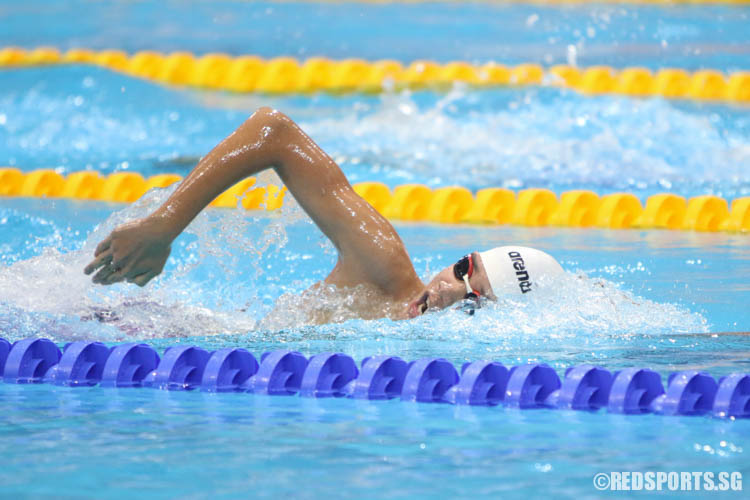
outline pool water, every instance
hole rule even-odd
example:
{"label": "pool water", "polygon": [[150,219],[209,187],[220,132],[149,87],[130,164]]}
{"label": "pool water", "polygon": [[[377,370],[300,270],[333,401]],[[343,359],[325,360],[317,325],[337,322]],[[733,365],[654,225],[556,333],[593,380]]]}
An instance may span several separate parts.
{"label": "pool water", "polygon": [[[475,245],[487,247],[509,241],[537,246],[555,254],[567,268],[587,277],[568,276],[556,290],[524,304],[507,300],[479,311],[473,318],[453,309],[403,322],[350,320],[325,326],[294,324],[265,325],[261,322],[281,293],[301,292],[333,265],[334,253],[315,228],[291,206],[280,215],[250,215],[236,210],[213,210],[201,216],[175,246],[166,272],[147,288],[92,286],[80,272],[100,235],[114,223],[150,208],[52,200],[12,199],[2,204],[4,267],[0,277],[0,329],[12,340],[39,334],[62,343],[77,339],[117,342],[142,339],[160,349],[183,343],[207,348],[244,347],[257,354],[274,349],[295,349],[307,355],[338,350],[359,359],[372,354],[396,354],[408,359],[442,355],[458,365],[468,360],[493,359],[508,365],[546,361],[561,372],[573,364],[596,363],[611,369],[644,365],[662,372],[695,368],[716,375],[748,370],[748,337],[705,333],[748,328],[747,314],[738,307],[748,296],[747,237],[720,234],[420,225],[397,225],[423,278]],[[596,472],[615,470],[737,470],[747,473],[748,421],[726,422],[703,417],[626,416],[543,410],[536,411],[344,400],[316,400],[236,394],[172,393],[148,389],[117,390],[0,384],[3,494],[79,496],[83,491],[106,491],[110,497],[129,497],[135,492],[155,497],[322,496],[406,497],[435,495],[435,484],[440,484],[439,496],[504,496],[551,495],[595,497],[590,480]],[[92,319],[92,310],[115,311],[117,320],[104,323]],[[265,246],[259,259],[249,257]]]}
{"label": "pool water", "polygon": [[86,168],[104,172],[133,170],[148,175],[160,173],[187,173],[198,159],[262,105],[276,106],[296,120],[343,168],[352,182],[378,180],[391,186],[416,182],[435,187],[458,184],[474,190],[489,186],[516,189],[544,186],[554,190],[590,189],[602,194],[625,190],[643,198],[664,190],[687,196],[710,194],[731,198],[750,195],[750,147],[750,117],[747,107],[615,96],[585,97],[567,89],[533,88],[474,91],[459,87],[448,93],[416,92],[370,96],[366,95],[274,97],[177,90],[94,67],[60,66],[4,71],[0,84],[0,142],[5,164],[26,169],[54,167],[65,173]]}
{"label": "pool water", "polygon": [[[398,355],[407,360],[440,355],[455,363],[488,358],[509,365],[546,361],[561,374],[572,364],[595,363],[612,370],[638,365],[666,373],[695,368],[717,376],[749,370],[750,326],[750,236],[742,234],[395,223],[419,273],[424,280],[468,251],[512,243],[536,247],[555,255],[569,272],[531,300],[502,299],[469,317],[452,308],[407,322],[354,320],[344,304],[335,304],[338,322],[318,327],[305,322],[307,302],[295,297],[326,275],[336,260],[335,250],[289,196],[280,212],[207,209],[176,242],[164,273],[147,287],[92,285],[82,271],[97,244],[115,225],[145,215],[167,197],[169,190],[155,190],[133,205],[50,199],[0,198],[0,336],[12,340],[41,335],[62,344],[81,339],[114,343],[141,340],[161,349],[180,344],[207,348],[243,347],[257,355],[272,349],[295,349],[306,355],[338,350],[359,359],[375,354]],[[596,473],[614,471],[740,471],[750,479],[748,421],[495,408],[227,394],[0,384],[0,497],[280,497],[350,497],[381,498],[499,496],[600,498],[591,481]],[[6,69],[0,72],[0,162],[27,170],[53,167],[63,174],[80,170],[186,173],[200,157],[260,105],[273,105],[291,115],[336,159],[352,182],[378,180],[392,186],[413,181],[437,186],[590,189],[602,194],[626,189],[642,198],[665,190],[683,195],[714,194],[729,198],[750,195],[750,122],[746,107],[608,96],[589,98],[561,89],[454,90],[365,96],[244,96],[163,87],[92,66]],[[74,3],[35,10],[34,1],[2,7],[0,18],[10,22],[6,44],[175,49],[302,56],[426,58],[560,62],[565,44],[581,45],[578,62],[746,68],[748,8],[562,7],[471,5],[460,8],[478,28],[474,37],[450,22],[457,6],[268,4],[221,2],[177,9],[170,20],[148,16],[165,10],[156,2],[85,3],[86,14],[64,24],[58,20],[84,4]],[[292,19],[318,20],[298,26],[297,44],[277,32]],[[397,19],[387,30],[366,30],[374,16]],[[511,30],[497,43],[502,16],[527,29]],[[339,29],[310,43],[323,18]],[[29,30],[35,23],[56,29]],[[261,184],[279,181],[265,174]]]}
{"label": "pool water", "polygon": [[[5,386],[0,391],[5,412],[3,428],[3,496],[99,497],[130,498],[135,494],[158,498],[206,497],[217,498],[241,497],[276,498],[285,495],[301,498],[342,497],[385,498],[496,496],[519,499],[534,496],[601,498],[590,482],[595,473],[614,470],[742,471],[747,478],[747,422],[729,422],[702,418],[645,416],[634,417],[545,410],[527,411],[405,403],[393,401],[375,403],[336,399],[318,400],[238,394],[177,393],[153,390],[63,389],[52,386]],[[740,498],[741,493],[723,492],[729,498]],[[716,492],[691,492],[698,497]]]}

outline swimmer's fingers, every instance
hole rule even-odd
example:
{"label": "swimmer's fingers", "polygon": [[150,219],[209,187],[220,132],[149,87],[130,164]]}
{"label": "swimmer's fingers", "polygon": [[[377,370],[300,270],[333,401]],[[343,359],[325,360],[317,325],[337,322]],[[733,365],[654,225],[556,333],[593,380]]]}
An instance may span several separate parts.
{"label": "swimmer's fingers", "polygon": [[133,278],[128,279],[129,282],[136,284],[141,287],[145,286],[146,284],[158,274],[152,271],[148,271]]}
{"label": "swimmer's fingers", "polygon": [[110,262],[102,267],[94,276],[92,279],[93,282],[99,284],[110,284],[109,278],[116,270],[114,266]]}
{"label": "swimmer's fingers", "polygon": [[143,262],[139,259],[128,258],[130,259],[118,261],[115,258],[110,265],[115,271],[106,278],[105,284],[110,284],[121,281],[134,282],[135,278],[145,274],[153,272],[155,276],[161,272],[161,266],[156,271],[151,262]]}
{"label": "swimmer's fingers", "polygon": [[134,264],[127,265],[117,264],[115,260],[109,266],[113,271],[103,280],[103,284],[107,285],[122,281],[130,281],[130,278],[142,273],[143,273],[143,269],[135,270]]}
{"label": "swimmer's fingers", "polygon": [[[108,252],[98,254],[85,268],[83,272],[87,275],[89,275],[99,268],[103,266],[107,267],[111,263],[112,259],[112,255]],[[93,280],[96,281],[96,278]]]}
{"label": "swimmer's fingers", "polygon": [[112,252],[110,250],[112,238],[110,234],[106,239],[99,243],[94,253],[95,258],[84,268],[84,274],[89,275],[101,267],[109,265],[113,258]]}
{"label": "swimmer's fingers", "polygon": [[126,278],[131,272],[135,260],[133,256],[118,249],[115,249],[112,253],[113,258],[110,265],[113,267],[119,278]]}
{"label": "swimmer's fingers", "polygon": [[116,265],[114,261],[107,263],[94,277],[93,282],[108,285],[123,281],[129,281],[144,272],[142,269],[134,270],[134,266],[132,265],[122,268]]}
{"label": "swimmer's fingers", "polygon": [[110,234],[109,236],[99,243],[95,251],[94,255],[97,256],[103,252],[109,249],[111,244],[112,239],[112,235]]}

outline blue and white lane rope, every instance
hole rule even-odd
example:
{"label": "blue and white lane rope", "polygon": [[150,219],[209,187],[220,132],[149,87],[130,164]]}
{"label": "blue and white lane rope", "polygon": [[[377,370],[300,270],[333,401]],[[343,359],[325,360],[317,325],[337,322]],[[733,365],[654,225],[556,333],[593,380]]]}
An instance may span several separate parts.
{"label": "blue and white lane rope", "polygon": [[251,352],[241,348],[228,348],[210,352],[195,346],[168,347],[161,356],[150,346],[138,343],[122,344],[110,348],[101,343],[81,341],[66,344],[62,352],[52,340],[42,338],[21,340],[12,344],[0,337],[0,372],[5,383],[48,383],[71,386],[146,387],[170,390],[197,390],[213,392],[246,392],[271,395],[299,395],[303,397],[343,397],[375,400],[399,398],[403,401],[489,406],[501,405],[522,409],[543,408],[594,411],[604,408],[610,413],[628,414],[705,415],[731,419],[750,418],[750,374],[735,373],[716,380],[708,373],[691,370],[671,373],[665,390],[659,373],[647,368],[628,368],[614,372],[592,365],[581,365],[568,368],[562,381],[553,368],[545,364],[527,364],[508,368],[496,361],[477,361],[463,364],[460,375],[453,364],[442,358],[425,358],[410,362],[394,356],[381,355],[364,358],[358,367],[353,358],[343,353],[323,353],[307,358],[299,352],[284,350],[263,353],[259,362]]}

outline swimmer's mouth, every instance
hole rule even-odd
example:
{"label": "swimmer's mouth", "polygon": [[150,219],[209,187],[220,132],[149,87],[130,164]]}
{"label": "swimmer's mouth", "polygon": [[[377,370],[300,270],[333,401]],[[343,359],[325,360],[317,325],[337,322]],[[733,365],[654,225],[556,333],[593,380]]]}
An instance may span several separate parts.
{"label": "swimmer's mouth", "polygon": [[421,297],[417,303],[417,309],[422,316],[429,308],[429,293],[425,292],[422,297]]}
{"label": "swimmer's mouth", "polygon": [[410,304],[408,310],[408,318],[414,318],[424,314],[428,310],[430,306],[429,301],[429,293],[425,292],[420,298]]}

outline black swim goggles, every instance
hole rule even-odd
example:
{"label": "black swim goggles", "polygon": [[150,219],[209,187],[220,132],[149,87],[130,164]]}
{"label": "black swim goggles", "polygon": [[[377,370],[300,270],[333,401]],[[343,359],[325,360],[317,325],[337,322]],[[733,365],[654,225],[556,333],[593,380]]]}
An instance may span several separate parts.
{"label": "black swim goggles", "polygon": [[453,271],[454,275],[459,281],[463,281],[466,287],[466,293],[464,297],[460,308],[469,315],[473,315],[476,309],[481,307],[480,299],[481,294],[470,286],[469,278],[473,275],[474,269],[473,257],[469,254],[460,259],[453,267]]}

